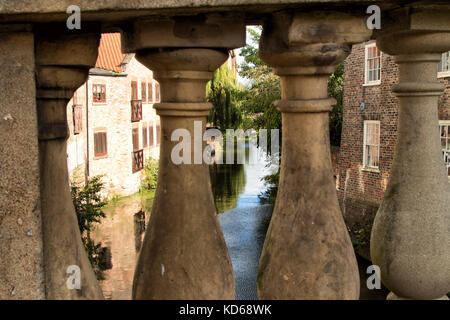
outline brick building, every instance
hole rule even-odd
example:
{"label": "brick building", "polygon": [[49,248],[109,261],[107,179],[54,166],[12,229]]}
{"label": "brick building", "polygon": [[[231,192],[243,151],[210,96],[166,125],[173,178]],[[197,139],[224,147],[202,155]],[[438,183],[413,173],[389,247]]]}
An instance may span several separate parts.
{"label": "brick building", "polygon": [[[396,143],[398,115],[398,100],[392,92],[392,85],[398,82],[398,67],[392,57],[379,51],[374,41],[353,46],[352,52],[345,61],[343,115],[343,125],[340,152],[337,173],[337,189],[342,210],[348,225],[354,230],[364,230],[367,245],[372,222],[387,186]],[[450,122],[450,84],[449,53],[445,53],[442,58],[437,77],[446,86],[445,93],[439,98],[439,126],[444,159],[450,176],[450,138],[449,134]],[[365,246],[364,255],[368,256],[368,246]]]}
{"label": "brick building", "polygon": [[67,106],[67,114],[70,130],[70,136],[67,143],[68,162],[69,172],[73,175],[76,170],[87,178],[97,175],[104,175],[105,191],[107,196],[118,195],[122,196],[132,194],[139,190],[141,178],[141,170],[146,159],[159,157],[160,125],[159,119],[153,107],[153,102],[158,102],[160,98],[159,85],[153,78],[152,71],[147,68],[135,59],[134,54],[123,54],[121,50],[121,41],[119,33],[103,34],[100,42],[98,59],[95,68],[90,70],[88,79],[75,93],[73,98]]}

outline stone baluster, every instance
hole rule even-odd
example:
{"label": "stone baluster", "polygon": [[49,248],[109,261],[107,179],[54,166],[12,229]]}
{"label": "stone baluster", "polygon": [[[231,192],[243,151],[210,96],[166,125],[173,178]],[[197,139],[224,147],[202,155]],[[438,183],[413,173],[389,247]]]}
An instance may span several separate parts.
{"label": "stone baluster", "polygon": [[[205,144],[202,140],[206,118],[212,105],[205,102],[205,86],[212,77],[212,72],[228,59],[228,49],[243,46],[245,42],[245,26],[242,20],[234,18],[228,20],[219,15],[218,16],[192,17],[163,20],[144,20],[135,22],[123,35],[125,50],[136,53],[137,59],[152,70],[161,87],[161,102],[154,105],[161,119],[161,145],[157,188],[149,224],[136,268],[133,286],[133,299],[235,299],[235,285],[232,265],[218,221],[212,193],[208,167],[202,159],[202,151]],[[170,155],[179,141],[172,141],[172,134],[178,129],[183,129],[189,133],[190,137],[185,138],[191,145],[190,158],[191,164],[175,164]],[[200,144],[201,150],[194,151]],[[194,129],[196,123],[202,125]]]}
{"label": "stone baluster", "polygon": [[[69,136],[69,129],[67,124],[66,107],[75,90],[85,82],[90,67],[95,65],[100,35],[96,33],[75,35],[70,33],[54,34],[51,30],[60,31],[66,26],[62,24],[57,26],[47,26],[38,28],[35,33],[35,51],[38,121],[39,135],[41,205],[43,228],[46,299],[103,299],[102,293],[81,240],[77,219],[70,192],[67,161],[66,141]],[[75,278],[78,273],[73,273],[78,266],[80,271],[80,289],[67,287],[67,281],[72,272]],[[75,269],[67,269],[75,265]]]}
{"label": "stone baluster", "polygon": [[42,250],[42,231],[39,180],[39,162],[36,101],[35,91],[34,37],[31,25],[15,25],[1,24],[0,29],[0,96],[0,246],[0,299],[43,299],[45,295]]}
{"label": "stone baluster", "polygon": [[399,66],[399,83],[392,88],[399,100],[399,118],[397,143],[388,187],[381,205],[375,219],[371,237],[371,256],[373,263],[380,267],[382,281],[391,291],[387,299],[449,299],[444,296],[450,291],[450,189],[444,164],[439,140],[437,103],[439,95],[443,93],[443,85],[437,81],[437,64],[441,57],[441,53],[450,50],[450,10],[413,10],[393,13],[394,24],[385,26],[377,35],[377,44],[382,51],[392,55]]}
{"label": "stone baluster", "polygon": [[355,17],[347,14],[311,12],[291,16],[283,14],[275,16],[265,24],[260,45],[260,58],[275,68],[275,73],[281,77],[282,98],[275,106],[282,112],[283,138],[280,179],[276,204],[261,256],[258,275],[258,293],[260,299],[359,299],[359,279],[357,263],[350,239],[339,206],[331,166],[328,117],[332,105],[337,102],[327,95],[327,79],[350,52],[351,44],[364,41],[372,34],[366,29],[363,17]]}

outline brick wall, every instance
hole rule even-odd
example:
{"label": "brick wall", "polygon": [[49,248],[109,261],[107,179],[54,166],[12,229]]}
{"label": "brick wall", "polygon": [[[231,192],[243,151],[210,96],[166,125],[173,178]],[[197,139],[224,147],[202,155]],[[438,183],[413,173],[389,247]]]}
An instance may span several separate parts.
{"label": "brick wall", "polygon": [[[151,157],[158,158],[159,154],[159,146],[156,142],[156,130],[159,120],[152,103],[143,102],[143,119],[138,122],[131,122],[131,81],[138,81],[138,98],[141,99],[141,82],[153,82],[153,98],[155,98],[155,83],[152,72],[140,63],[133,57],[126,66],[125,76],[116,76],[90,75],[87,84],[88,88],[89,116],[89,156],[86,152],[86,83],[76,91],[76,103],[82,105],[83,119],[83,131],[79,134],[74,135],[73,116],[72,110],[73,98],[67,106],[67,113],[70,130],[70,137],[68,141],[68,164],[71,175],[76,167],[80,168],[83,173],[86,166],[86,159],[89,159],[89,176],[104,175],[105,189],[105,195],[109,197],[116,195],[122,196],[132,194],[138,191],[140,186],[142,171],[132,173],[132,128],[138,128],[140,149],[143,149],[143,127],[153,125],[153,136],[154,140],[153,147],[144,148],[144,159]],[[107,155],[98,157],[94,156],[94,133],[103,130],[107,131]],[[92,92],[92,84],[104,84],[106,88],[106,103],[93,103]]]}
{"label": "brick wall", "polygon": [[[398,101],[391,91],[392,85],[398,82],[398,67],[391,56],[382,53],[382,72],[380,85],[364,86],[364,66],[365,44],[354,45],[352,51],[345,62],[343,114],[343,127],[338,166],[337,188],[340,204],[347,224],[354,229],[358,230],[362,228],[369,236],[373,219],[386,189],[393,158],[397,134],[398,110]],[[380,120],[380,143],[379,170],[367,170],[363,168],[363,142],[364,120]],[[445,92],[439,101],[439,118],[443,120],[450,119],[450,87],[449,78],[439,80],[447,86]],[[361,109],[361,103],[365,104],[364,110]],[[368,255],[368,245],[364,251]]]}

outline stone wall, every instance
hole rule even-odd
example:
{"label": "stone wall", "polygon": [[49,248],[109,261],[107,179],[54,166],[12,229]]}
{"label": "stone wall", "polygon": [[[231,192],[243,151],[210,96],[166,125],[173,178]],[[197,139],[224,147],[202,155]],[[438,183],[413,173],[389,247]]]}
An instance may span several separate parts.
{"label": "stone wall", "polygon": [[[145,67],[133,57],[126,66],[125,75],[108,76],[91,74],[88,79],[89,123],[89,154],[87,158],[86,147],[86,83],[76,91],[76,103],[82,105],[83,113],[83,131],[79,134],[74,135],[73,116],[72,110],[73,98],[67,106],[67,112],[71,133],[68,142],[68,160],[69,170],[72,174],[78,165],[84,173],[86,166],[85,160],[89,158],[89,176],[104,175],[105,189],[105,196],[110,197],[116,195],[121,196],[133,194],[139,190],[141,180],[142,170],[132,174],[132,128],[138,128],[140,149],[143,147],[143,127],[153,125],[153,147],[144,148],[144,159],[159,157],[159,147],[156,140],[156,130],[159,120],[152,103],[143,102],[143,119],[138,122],[131,122],[131,81],[137,81],[139,98],[141,100],[141,82],[153,82],[153,97],[156,97],[155,86],[152,71]],[[103,130],[107,131],[107,156],[94,156],[94,133]],[[106,103],[93,103],[92,92],[93,84],[104,84],[106,88]]]}

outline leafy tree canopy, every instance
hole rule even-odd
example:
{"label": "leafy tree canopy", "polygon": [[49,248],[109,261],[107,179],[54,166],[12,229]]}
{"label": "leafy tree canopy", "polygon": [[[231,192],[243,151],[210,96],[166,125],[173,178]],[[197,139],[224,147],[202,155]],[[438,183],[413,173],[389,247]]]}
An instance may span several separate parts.
{"label": "leafy tree canopy", "polygon": [[233,71],[228,66],[228,62],[227,62],[214,72],[213,79],[207,84],[207,101],[214,104],[207,121],[222,130],[239,128],[242,121],[242,116],[240,108],[242,92],[242,88],[238,86],[237,78]]}
{"label": "leafy tree canopy", "polygon": [[261,27],[247,28],[251,42],[241,49],[240,55],[245,59],[239,66],[239,72],[242,77],[248,80],[248,83],[245,92],[242,97],[242,109],[245,119],[244,123],[247,128],[251,127],[257,129],[263,128],[268,129],[281,129],[281,115],[274,105],[274,101],[281,99],[281,87],[279,77],[274,74],[272,68],[264,63],[259,57],[259,51],[257,46],[259,42],[261,33]]}

